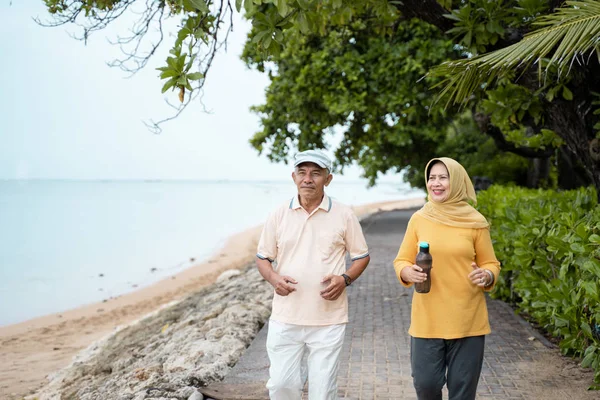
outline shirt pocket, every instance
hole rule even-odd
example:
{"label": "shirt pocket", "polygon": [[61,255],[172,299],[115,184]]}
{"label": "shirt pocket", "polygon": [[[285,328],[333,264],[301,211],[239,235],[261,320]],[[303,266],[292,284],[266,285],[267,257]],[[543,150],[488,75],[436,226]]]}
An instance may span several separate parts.
{"label": "shirt pocket", "polygon": [[343,238],[340,232],[324,232],[319,234],[319,241],[318,246],[321,260],[325,261],[329,260],[333,258],[341,251],[343,252],[345,248]]}

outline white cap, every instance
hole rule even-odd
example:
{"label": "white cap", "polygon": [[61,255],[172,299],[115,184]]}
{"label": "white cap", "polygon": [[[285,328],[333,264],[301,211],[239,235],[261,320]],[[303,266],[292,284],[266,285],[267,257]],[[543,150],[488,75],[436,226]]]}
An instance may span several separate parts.
{"label": "white cap", "polygon": [[328,156],[324,152],[320,150],[308,150],[296,154],[295,157],[294,167],[297,167],[300,163],[311,162],[316,164],[322,168],[327,168],[330,172],[332,169],[332,162]]}

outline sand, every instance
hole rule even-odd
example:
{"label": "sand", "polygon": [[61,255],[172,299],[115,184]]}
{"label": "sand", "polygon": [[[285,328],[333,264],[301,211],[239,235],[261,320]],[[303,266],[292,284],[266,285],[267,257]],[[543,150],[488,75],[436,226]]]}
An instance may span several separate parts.
{"label": "sand", "polygon": [[[209,259],[196,264],[176,275],[130,293],[102,302],[59,313],[48,315],[13,325],[0,327],[0,398],[17,398],[32,393],[47,381],[46,376],[67,366],[75,355],[94,342],[116,330],[169,303],[180,299],[186,295],[215,282],[216,278],[224,271],[235,268],[241,268],[253,261],[262,226],[256,227],[232,236],[220,250]],[[406,208],[418,207],[425,203],[423,197],[412,199],[378,203],[353,207],[356,214],[363,218],[375,212]]]}

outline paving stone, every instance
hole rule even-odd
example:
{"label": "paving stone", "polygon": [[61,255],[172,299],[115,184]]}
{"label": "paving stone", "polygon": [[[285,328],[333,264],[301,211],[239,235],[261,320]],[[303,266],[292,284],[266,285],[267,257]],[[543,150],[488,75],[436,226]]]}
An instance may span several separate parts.
{"label": "paving stone", "polygon": [[[370,248],[371,262],[364,274],[349,287],[349,319],[342,351],[338,385],[340,399],[353,400],[394,399],[403,400],[416,400],[416,395],[412,384],[408,328],[410,323],[410,309],[413,289],[404,288],[398,282],[393,269],[392,262],[396,255],[408,220],[414,209],[376,214],[361,222]],[[541,335],[522,319],[505,303],[487,298],[492,334],[486,336],[485,354],[481,377],[476,399],[519,399],[538,400],[529,394],[533,385],[546,385],[559,393],[565,377],[557,376],[550,380],[532,381],[525,372],[553,347],[555,357],[560,357],[558,351]],[[266,382],[268,378],[268,361],[264,345],[266,326],[225,380],[229,382],[247,381],[250,374],[253,380]],[[561,394],[550,400],[580,399],[582,395],[567,396]],[[443,389],[444,400],[448,398],[447,388]],[[309,398],[305,387],[303,399]]]}

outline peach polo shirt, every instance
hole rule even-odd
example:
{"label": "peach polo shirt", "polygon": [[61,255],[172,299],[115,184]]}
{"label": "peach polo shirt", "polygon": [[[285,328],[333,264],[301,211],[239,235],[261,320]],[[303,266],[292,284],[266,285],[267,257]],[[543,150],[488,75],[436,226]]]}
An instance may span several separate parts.
{"label": "peach polo shirt", "polygon": [[271,319],[288,324],[315,326],[348,323],[348,303],[346,290],[334,301],[324,300],[319,293],[328,285],[320,281],[328,274],[340,275],[346,271],[346,251],[353,261],[368,256],[368,248],[358,219],[351,208],[324,195],[321,204],[310,214],[301,206],[297,195],[274,211],[267,220],[264,226],[258,246],[257,257],[277,263],[272,266],[278,274],[289,276],[296,280],[295,291],[286,296],[274,294]]}

